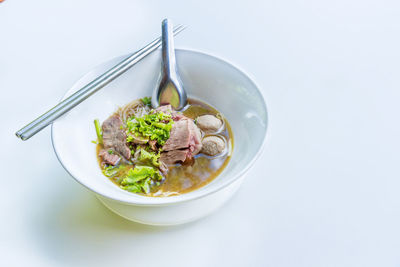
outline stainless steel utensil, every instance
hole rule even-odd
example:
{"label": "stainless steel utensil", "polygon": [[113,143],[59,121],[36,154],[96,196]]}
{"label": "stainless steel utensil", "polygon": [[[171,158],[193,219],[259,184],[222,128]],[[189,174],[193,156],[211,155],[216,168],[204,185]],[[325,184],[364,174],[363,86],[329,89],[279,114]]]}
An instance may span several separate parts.
{"label": "stainless steel utensil", "polygon": [[[157,49],[162,44],[161,37],[159,37],[141,49],[126,58],[103,74],[98,77],[58,104],[51,109],[16,132],[16,136],[24,140],[28,139],[50,124],[55,120],[79,104],[122,74],[146,56]],[[184,27],[186,26],[180,25],[173,30],[173,34],[177,34],[186,28]]]}
{"label": "stainless steel utensil", "polygon": [[155,89],[152,96],[152,104],[153,108],[157,108],[159,106],[165,104],[171,104],[175,109],[180,110],[186,105],[187,101],[187,95],[182,85],[176,65],[175,53],[172,27],[172,23],[169,19],[165,19],[162,23],[162,66],[161,77],[160,81],[158,85]]}

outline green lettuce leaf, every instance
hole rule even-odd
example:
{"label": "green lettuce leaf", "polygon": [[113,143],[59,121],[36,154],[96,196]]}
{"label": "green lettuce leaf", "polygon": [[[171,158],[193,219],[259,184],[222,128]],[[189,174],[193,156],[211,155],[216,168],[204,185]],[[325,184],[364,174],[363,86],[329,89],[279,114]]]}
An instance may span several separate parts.
{"label": "green lettuce leaf", "polygon": [[147,163],[156,167],[159,167],[160,165],[159,161],[160,155],[159,153],[157,154],[153,152],[149,152],[142,148],[139,155],[138,160],[139,161],[145,164]]}
{"label": "green lettuce leaf", "polygon": [[135,168],[128,171],[127,175],[121,182],[121,188],[122,188],[128,191],[136,193],[141,192],[148,194],[150,191],[152,183],[157,184],[157,181],[161,181],[162,177],[158,169],[153,167],[147,166],[136,166]]}
{"label": "green lettuce leaf", "polygon": [[104,168],[103,171],[102,171],[105,176],[111,178],[117,175],[119,172],[123,167],[122,165],[120,166],[109,166]]}

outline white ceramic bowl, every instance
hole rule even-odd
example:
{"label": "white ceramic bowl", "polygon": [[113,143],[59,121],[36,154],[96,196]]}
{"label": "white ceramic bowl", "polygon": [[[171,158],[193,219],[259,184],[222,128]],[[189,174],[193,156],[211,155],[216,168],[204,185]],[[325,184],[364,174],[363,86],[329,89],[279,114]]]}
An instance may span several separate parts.
{"label": "white ceramic bowl", "polygon": [[[239,187],[246,173],[259,155],[264,144],[267,130],[267,112],[264,100],[255,83],[245,74],[237,68],[223,60],[200,52],[178,49],[176,53],[179,70],[185,88],[189,96],[209,103],[223,113],[231,125],[234,137],[234,147],[232,157],[227,167],[216,179],[207,185],[195,191],[177,196],[158,198],[145,197],[122,190],[103,175],[99,167],[95,153],[95,146],[91,141],[96,139],[93,121],[96,117],[102,122],[119,107],[135,99],[151,95],[159,77],[161,62],[161,51],[156,51],[141,61],[130,70],[52,124],[52,138],[54,149],[59,160],[66,170],[73,177],[80,183],[97,194],[98,198],[110,209],[120,215],[130,220],[146,224],[159,225],[168,225],[184,223],[203,217],[220,207]],[[64,99],[121,60],[124,57],[118,57],[99,66],[79,80],[65,95]]]}

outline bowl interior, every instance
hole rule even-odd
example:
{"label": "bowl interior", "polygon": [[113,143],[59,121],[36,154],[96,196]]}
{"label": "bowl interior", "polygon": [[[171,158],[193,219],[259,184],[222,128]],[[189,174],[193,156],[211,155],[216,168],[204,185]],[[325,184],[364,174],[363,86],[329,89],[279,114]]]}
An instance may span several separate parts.
{"label": "bowl interior", "polygon": [[[217,108],[227,119],[231,125],[234,137],[234,147],[231,160],[223,172],[211,183],[195,191],[178,196],[159,198],[144,197],[120,189],[101,173],[96,157],[95,146],[91,141],[96,139],[93,121],[96,117],[102,122],[115,111],[118,107],[138,98],[151,95],[159,77],[161,62],[161,50],[156,51],[144,59],[127,72],[52,124],[52,133],[53,145],[57,156],[64,167],[76,180],[91,190],[104,196],[113,199],[134,204],[163,204],[183,201],[200,197],[208,193],[218,190],[242,176],[254,161],[262,146],[265,138],[267,127],[267,110],[262,96],[253,82],[242,72],[228,63],[215,57],[199,52],[177,49],[176,54],[179,71],[185,88],[189,96],[203,101]],[[66,93],[65,98],[120,61],[124,57],[118,57],[99,66],[83,77]]]}

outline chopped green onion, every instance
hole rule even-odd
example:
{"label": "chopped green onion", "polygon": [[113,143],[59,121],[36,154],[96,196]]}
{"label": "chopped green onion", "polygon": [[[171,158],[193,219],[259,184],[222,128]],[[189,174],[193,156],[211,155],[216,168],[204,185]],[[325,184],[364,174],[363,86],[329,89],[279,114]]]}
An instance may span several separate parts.
{"label": "chopped green onion", "polygon": [[103,140],[101,131],[101,127],[98,119],[96,119],[94,120],[95,128],[98,140],[98,143],[101,144],[103,143]]}
{"label": "chopped green onion", "polygon": [[133,118],[127,121],[127,129],[128,143],[133,137],[129,138],[130,135],[134,135],[138,137],[147,138],[151,140],[156,140],[159,145],[164,145],[166,141],[170,135],[170,131],[174,122],[169,114],[165,114],[161,112],[156,113],[148,114],[142,117],[138,118],[133,117]]}

